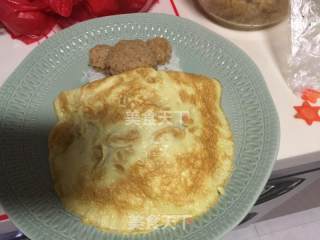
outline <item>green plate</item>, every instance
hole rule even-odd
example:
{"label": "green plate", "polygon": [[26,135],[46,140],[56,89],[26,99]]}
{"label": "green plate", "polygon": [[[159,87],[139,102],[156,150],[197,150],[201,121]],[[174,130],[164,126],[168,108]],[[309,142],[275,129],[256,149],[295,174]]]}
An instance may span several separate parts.
{"label": "green plate", "polygon": [[[60,32],[44,42],[33,51],[12,74],[0,90],[0,163],[0,188],[1,202],[13,222],[31,239],[57,240],[102,239],[114,240],[135,239],[166,240],[175,239],[206,240],[219,239],[239,223],[249,211],[257,199],[270,175],[277,153],[279,142],[279,125],[276,111],[261,74],[255,65],[244,52],[225,39],[201,26],[186,19],[160,14],[132,14],[95,19],[82,23]],[[48,165],[47,139],[49,131],[55,123],[56,119],[53,109],[53,101],[61,90],[79,87],[83,82],[84,76],[88,69],[88,49],[100,43],[114,44],[121,39],[146,39],[154,36],[163,36],[170,40],[180,65],[184,71],[206,75],[219,79],[223,86],[223,95],[222,104],[233,131],[236,149],[236,167],[231,180],[227,186],[225,195],[221,199],[218,205],[184,228],[182,224],[174,228],[165,228],[143,235],[129,236],[105,233],[83,224],[74,216],[64,210],[53,190]]]}

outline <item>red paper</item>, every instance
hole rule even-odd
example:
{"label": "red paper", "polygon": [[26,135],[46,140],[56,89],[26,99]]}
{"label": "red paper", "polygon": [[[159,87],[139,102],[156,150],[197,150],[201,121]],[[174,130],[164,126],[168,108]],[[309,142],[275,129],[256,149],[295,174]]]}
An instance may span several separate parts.
{"label": "red paper", "polygon": [[320,100],[320,92],[312,89],[307,89],[305,90],[304,90],[302,98],[303,100],[308,101],[312,103],[316,103],[319,98]]}
{"label": "red paper", "polygon": [[130,0],[119,0],[119,4],[123,12],[128,13],[138,12],[142,9],[143,9],[145,5],[149,2],[153,2],[155,1],[145,0],[138,0],[134,1]]}
{"label": "red paper", "polygon": [[147,11],[157,0],[0,0],[0,27],[2,23],[12,37],[19,39],[26,43],[30,43],[37,41],[46,36],[57,23],[62,29],[81,21],[96,17],[112,15],[116,14],[129,13],[143,11]]}
{"label": "red paper", "polygon": [[63,17],[58,18],[57,22],[60,27],[65,28],[70,26],[76,23],[92,18],[97,17],[117,14],[124,13],[128,13],[142,11],[146,11],[157,1],[155,0],[96,0],[85,0],[87,1],[82,1],[74,6],[71,16],[67,18],[61,18]]}
{"label": "red paper", "polygon": [[27,43],[31,43],[40,39],[47,35],[52,29],[55,24],[54,19],[49,15],[43,12],[46,8],[46,6],[39,2],[32,3],[32,2],[25,0],[1,0],[0,9],[0,20],[10,34],[13,38],[17,38]]}
{"label": "red paper", "polygon": [[29,11],[33,11],[44,10],[47,8],[47,4],[46,4],[40,0],[1,0],[1,2],[0,6],[3,5],[3,7],[7,7],[9,6],[11,10],[15,10],[16,12]]}
{"label": "red paper", "polygon": [[0,216],[0,222],[5,221],[7,221],[9,219],[8,216],[9,215],[3,214],[1,215]]}
{"label": "red paper", "polygon": [[58,25],[62,28],[65,28],[70,26],[74,24],[94,17],[90,12],[86,3],[87,2],[82,1],[74,6],[73,9],[71,16],[67,18],[62,17],[58,17],[57,20]]}
{"label": "red paper", "polygon": [[87,0],[87,2],[90,12],[93,16],[97,16],[97,17],[101,16],[105,16],[113,14],[117,14],[121,12],[120,11],[119,0]]}
{"label": "red paper", "polygon": [[48,7],[50,10],[56,13],[61,16],[65,17],[69,17],[71,15],[73,7],[77,2],[78,1],[72,0],[42,0]]}

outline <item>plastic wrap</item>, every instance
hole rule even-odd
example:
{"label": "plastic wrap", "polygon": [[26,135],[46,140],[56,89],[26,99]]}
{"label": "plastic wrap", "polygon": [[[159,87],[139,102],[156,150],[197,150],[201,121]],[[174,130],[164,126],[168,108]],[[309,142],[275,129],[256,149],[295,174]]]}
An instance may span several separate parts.
{"label": "plastic wrap", "polygon": [[289,85],[295,93],[299,94],[307,89],[320,90],[320,1],[316,0],[291,0],[291,43],[292,43],[291,50],[291,56],[289,62],[289,68],[288,81]]}

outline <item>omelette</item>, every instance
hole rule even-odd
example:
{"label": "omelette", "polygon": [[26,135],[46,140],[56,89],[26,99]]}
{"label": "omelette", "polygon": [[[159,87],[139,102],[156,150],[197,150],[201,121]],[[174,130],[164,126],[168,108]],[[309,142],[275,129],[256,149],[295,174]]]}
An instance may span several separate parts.
{"label": "omelette", "polygon": [[161,227],[172,227],[176,224],[201,215],[217,203],[233,170],[234,145],[231,130],[220,104],[222,89],[220,83],[216,80],[203,76],[181,72],[167,71],[157,71],[151,68],[140,68],[92,82],[75,89],[61,92],[55,100],[54,105],[58,120],[49,137],[49,162],[55,190],[66,209],[80,218],[84,223],[92,225],[102,230],[121,233],[146,233]]}

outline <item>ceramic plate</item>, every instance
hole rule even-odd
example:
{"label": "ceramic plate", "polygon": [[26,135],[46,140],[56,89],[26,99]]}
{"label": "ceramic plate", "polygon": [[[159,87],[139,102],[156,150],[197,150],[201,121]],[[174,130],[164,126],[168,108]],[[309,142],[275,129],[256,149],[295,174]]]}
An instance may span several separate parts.
{"label": "ceramic plate", "polygon": [[[257,199],[270,175],[277,153],[279,142],[279,127],[277,114],[261,73],[247,55],[234,45],[222,37],[197,24],[185,19],[161,14],[134,14],[100,18],[85,22],[59,32],[36,48],[31,53],[14,72],[0,89],[0,184],[1,202],[13,222],[30,238],[36,240],[77,240],[81,239],[94,240],[106,239],[110,240],[139,239],[187,239],[194,240],[219,239],[239,223],[247,214]],[[235,170],[223,196],[217,206],[185,226],[181,224],[173,228],[163,228],[146,235],[126,236],[102,232],[80,222],[78,218],[65,211],[53,190],[48,165],[48,155],[47,142],[48,134],[56,120],[53,108],[53,102],[58,93],[62,90],[75,88],[87,81],[90,70],[88,66],[88,50],[97,44],[105,43],[113,44],[122,39],[147,39],[156,36],[166,37],[172,44],[174,51],[174,61],[172,65],[185,71],[214,77],[220,80],[223,87],[222,105],[233,130],[236,149],[235,160]]]}

